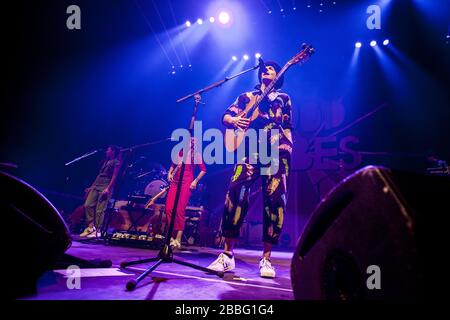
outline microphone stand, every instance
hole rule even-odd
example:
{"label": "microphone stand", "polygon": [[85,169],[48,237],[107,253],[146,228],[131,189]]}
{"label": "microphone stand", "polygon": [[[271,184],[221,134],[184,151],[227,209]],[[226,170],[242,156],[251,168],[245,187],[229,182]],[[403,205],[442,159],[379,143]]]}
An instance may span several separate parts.
{"label": "microphone stand", "polygon": [[88,157],[93,155],[101,151],[103,149],[98,149],[84,154],[66,163],[65,162],[65,166],[68,166],[81,160]]}
{"label": "microphone stand", "polygon": [[[139,282],[143,280],[146,276],[156,269],[161,263],[174,263],[185,266],[218,276],[223,279],[224,272],[216,271],[184,261],[173,258],[173,251],[170,245],[170,239],[172,235],[175,222],[175,218],[179,201],[185,169],[185,160],[188,154],[183,154],[183,158],[181,162],[180,177],[177,186],[177,190],[172,211],[171,219],[168,230],[166,234],[165,242],[163,246],[156,257],[126,262],[122,262],[120,266],[123,268],[133,265],[151,262],[156,262],[156,263],[147,268],[144,272],[135,279],[128,281],[125,288],[129,291],[134,290]],[[260,59],[260,64],[256,66],[240,72],[233,76],[225,78],[191,94],[189,94],[175,101],[178,103],[182,102],[194,96],[194,108],[189,127],[190,136],[193,137],[193,130],[198,108],[201,98],[201,94],[219,86],[228,81],[260,67],[262,63]],[[192,151],[192,146],[191,144],[190,146]],[[191,150],[191,157],[193,155]],[[192,143],[190,139],[190,144]]]}

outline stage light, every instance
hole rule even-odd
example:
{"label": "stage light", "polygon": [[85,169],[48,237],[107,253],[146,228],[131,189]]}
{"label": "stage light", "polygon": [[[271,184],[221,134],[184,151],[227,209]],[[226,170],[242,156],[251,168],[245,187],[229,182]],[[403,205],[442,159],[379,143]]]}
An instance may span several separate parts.
{"label": "stage light", "polygon": [[176,71],[172,71],[172,75],[176,74]]}
{"label": "stage light", "polygon": [[224,11],[220,12],[218,17],[220,22],[220,23],[225,24],[226,24],[230,21],[230,17],[229,13],[228,13]]}
{"label": "stage light", "polygon": [[183,65],[180,65],[180,68],[183,68]]}
{"label": "stage light", "polygon": [[273,12],[271,10],[267,12],[270,14]]}
{"label": "stage light", "polygon": [[190,69],[192,66],[190,63],[189,65]]}
{"label": "stage light", "polygon": [[297,8],[295,7],[293,8],[294,12]]}
{"label": "stage light", "polygon": [[249,57],[246,53],[243,57],[244,60],[248,60],[249,58]]}
{"label": "stage light", "polygon": [[384,44],[385,46],[389,44],[389,39],[385,39],[383,42],[383,46]]}
{"label": "stage light", "polygon": [[362,44],[361,42],[356,42],[355,45],[356,48],[361,48]]}
{"label": "stage light", "polygon": [[238,59],[236,56],[232,56],[232,60],[235,61],[239,60]]}
{"label": "stage light", "polygon": [[280,12],[284,12],[284,9],[281,9]]}
{"label": "stage light", "polygon": [[191,26],[191,22],[190,21],[186,21],[185,25],[187,26],[185,27],[190,27]]}
{"label": "stage light", "polygon": [[255,56],[255,58],[259,59],[261,56],[261,54],[260,53],[256,53]]}
{"label": "stage light", "polygon": [[375,47],[377,44],[378,43],[374,40],[373,39],[370,43],[371,48],[372,47]]}
{"label": "stage light", "polygon": [[212,23],[216,22],[215,21],[215,18],[214,17],[210,17],[209,21]]}
{"label": "stage light", "polygon": [[204,24],[203,23],[203,21],[200,17],[198,20],[197,18],[197,23],[200,25]]}

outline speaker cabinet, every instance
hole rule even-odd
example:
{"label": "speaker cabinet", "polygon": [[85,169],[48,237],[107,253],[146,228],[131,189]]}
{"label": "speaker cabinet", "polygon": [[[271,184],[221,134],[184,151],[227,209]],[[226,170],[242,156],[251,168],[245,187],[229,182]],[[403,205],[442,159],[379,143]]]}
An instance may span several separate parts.
{"label": "speaker cabinet", "polygon": [[[450,213],[449,205],[450,197],[450,177],[426,176],[370,166],[358,171],[341,182],[318,205],[306,225],[296,247],[291,265],[291,278],[295,299],[322,300],[408,299],[418,299],[434,293],[428,289],[428,281],[435,281],[438,277],[431,267],[438,265],[439,255],[445,252],[430,253],[443,241],[442,217]],[[433,236],[426,233],[425,222],[432,222]],[[434,275],[436,279],[430,279]]]}
{"label": "speaker cabinet", "polygon": [[45,197],[34,188],[25,182],[11,175],[0,171],[0,204],[1,216],[3,221],[2,236],[3,243],[2,262],[6,270],[3,286],[3,290],[9,297],[14,298],[34,293],[36,282],[42,273],[50,267],[71,245],[71,240],[67,226],[57,210]]}

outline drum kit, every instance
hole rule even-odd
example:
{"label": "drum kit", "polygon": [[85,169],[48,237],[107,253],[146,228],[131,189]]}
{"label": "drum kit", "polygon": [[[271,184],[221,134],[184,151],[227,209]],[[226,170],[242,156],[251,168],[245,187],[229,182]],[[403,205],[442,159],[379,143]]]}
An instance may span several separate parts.
{"label": "drum kit", "polygon": [[[147,157],[142,157],[128,166],[128,171],[124,180],[125,194],[120,195],[120,198],[127,197],[127,201],[138,202],[145,202],[159,194],[160,194],[156,202],[164,201],[167,192],[161,193],[161,191],[167,188],[169,184],[166,178],[167,176],[167,171],[165,167],[158,163],[150,161],[146,161]],[[137,200],[141,198],[141,201]]]}

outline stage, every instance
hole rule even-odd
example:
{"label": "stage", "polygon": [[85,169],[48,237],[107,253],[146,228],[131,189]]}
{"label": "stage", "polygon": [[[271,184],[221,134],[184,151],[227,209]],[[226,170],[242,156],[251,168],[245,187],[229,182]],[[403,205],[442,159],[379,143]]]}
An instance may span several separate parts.
{"label": "stage", "polygon": [[[236,261],[236,269],[232,272],[226,273],[223,279],[192,269],[174,264],[164,264],[139,284],[135,290],[130,292],[124,288],[127,281],[139,275],[147,265],[132,266],[126,269],[120,269],[120,262],[156,256],[157,250],[124,247],[99,244],[91,244],[74,241],[67,253],[73,256],[89,260],[94,259],[110,259],[113,263],[112,268],[81,269],[80,289],[68,289],[67,284],[66,270],[55,270],[46,272],[38,281],[37,295],[22,298],[28,300],[293,300],[290,276],[290,267],[292,252],[273,252],[272,263],[276,267],[277,277],[273,279],[266,279],[259,276],[258,262],[261,254],[260,250],[237,249],[235,253]],[[188,246],[184,251],[176,251],[174,257],[200,265],[206,266],[213,261],[221,250],[202,247]]]}

